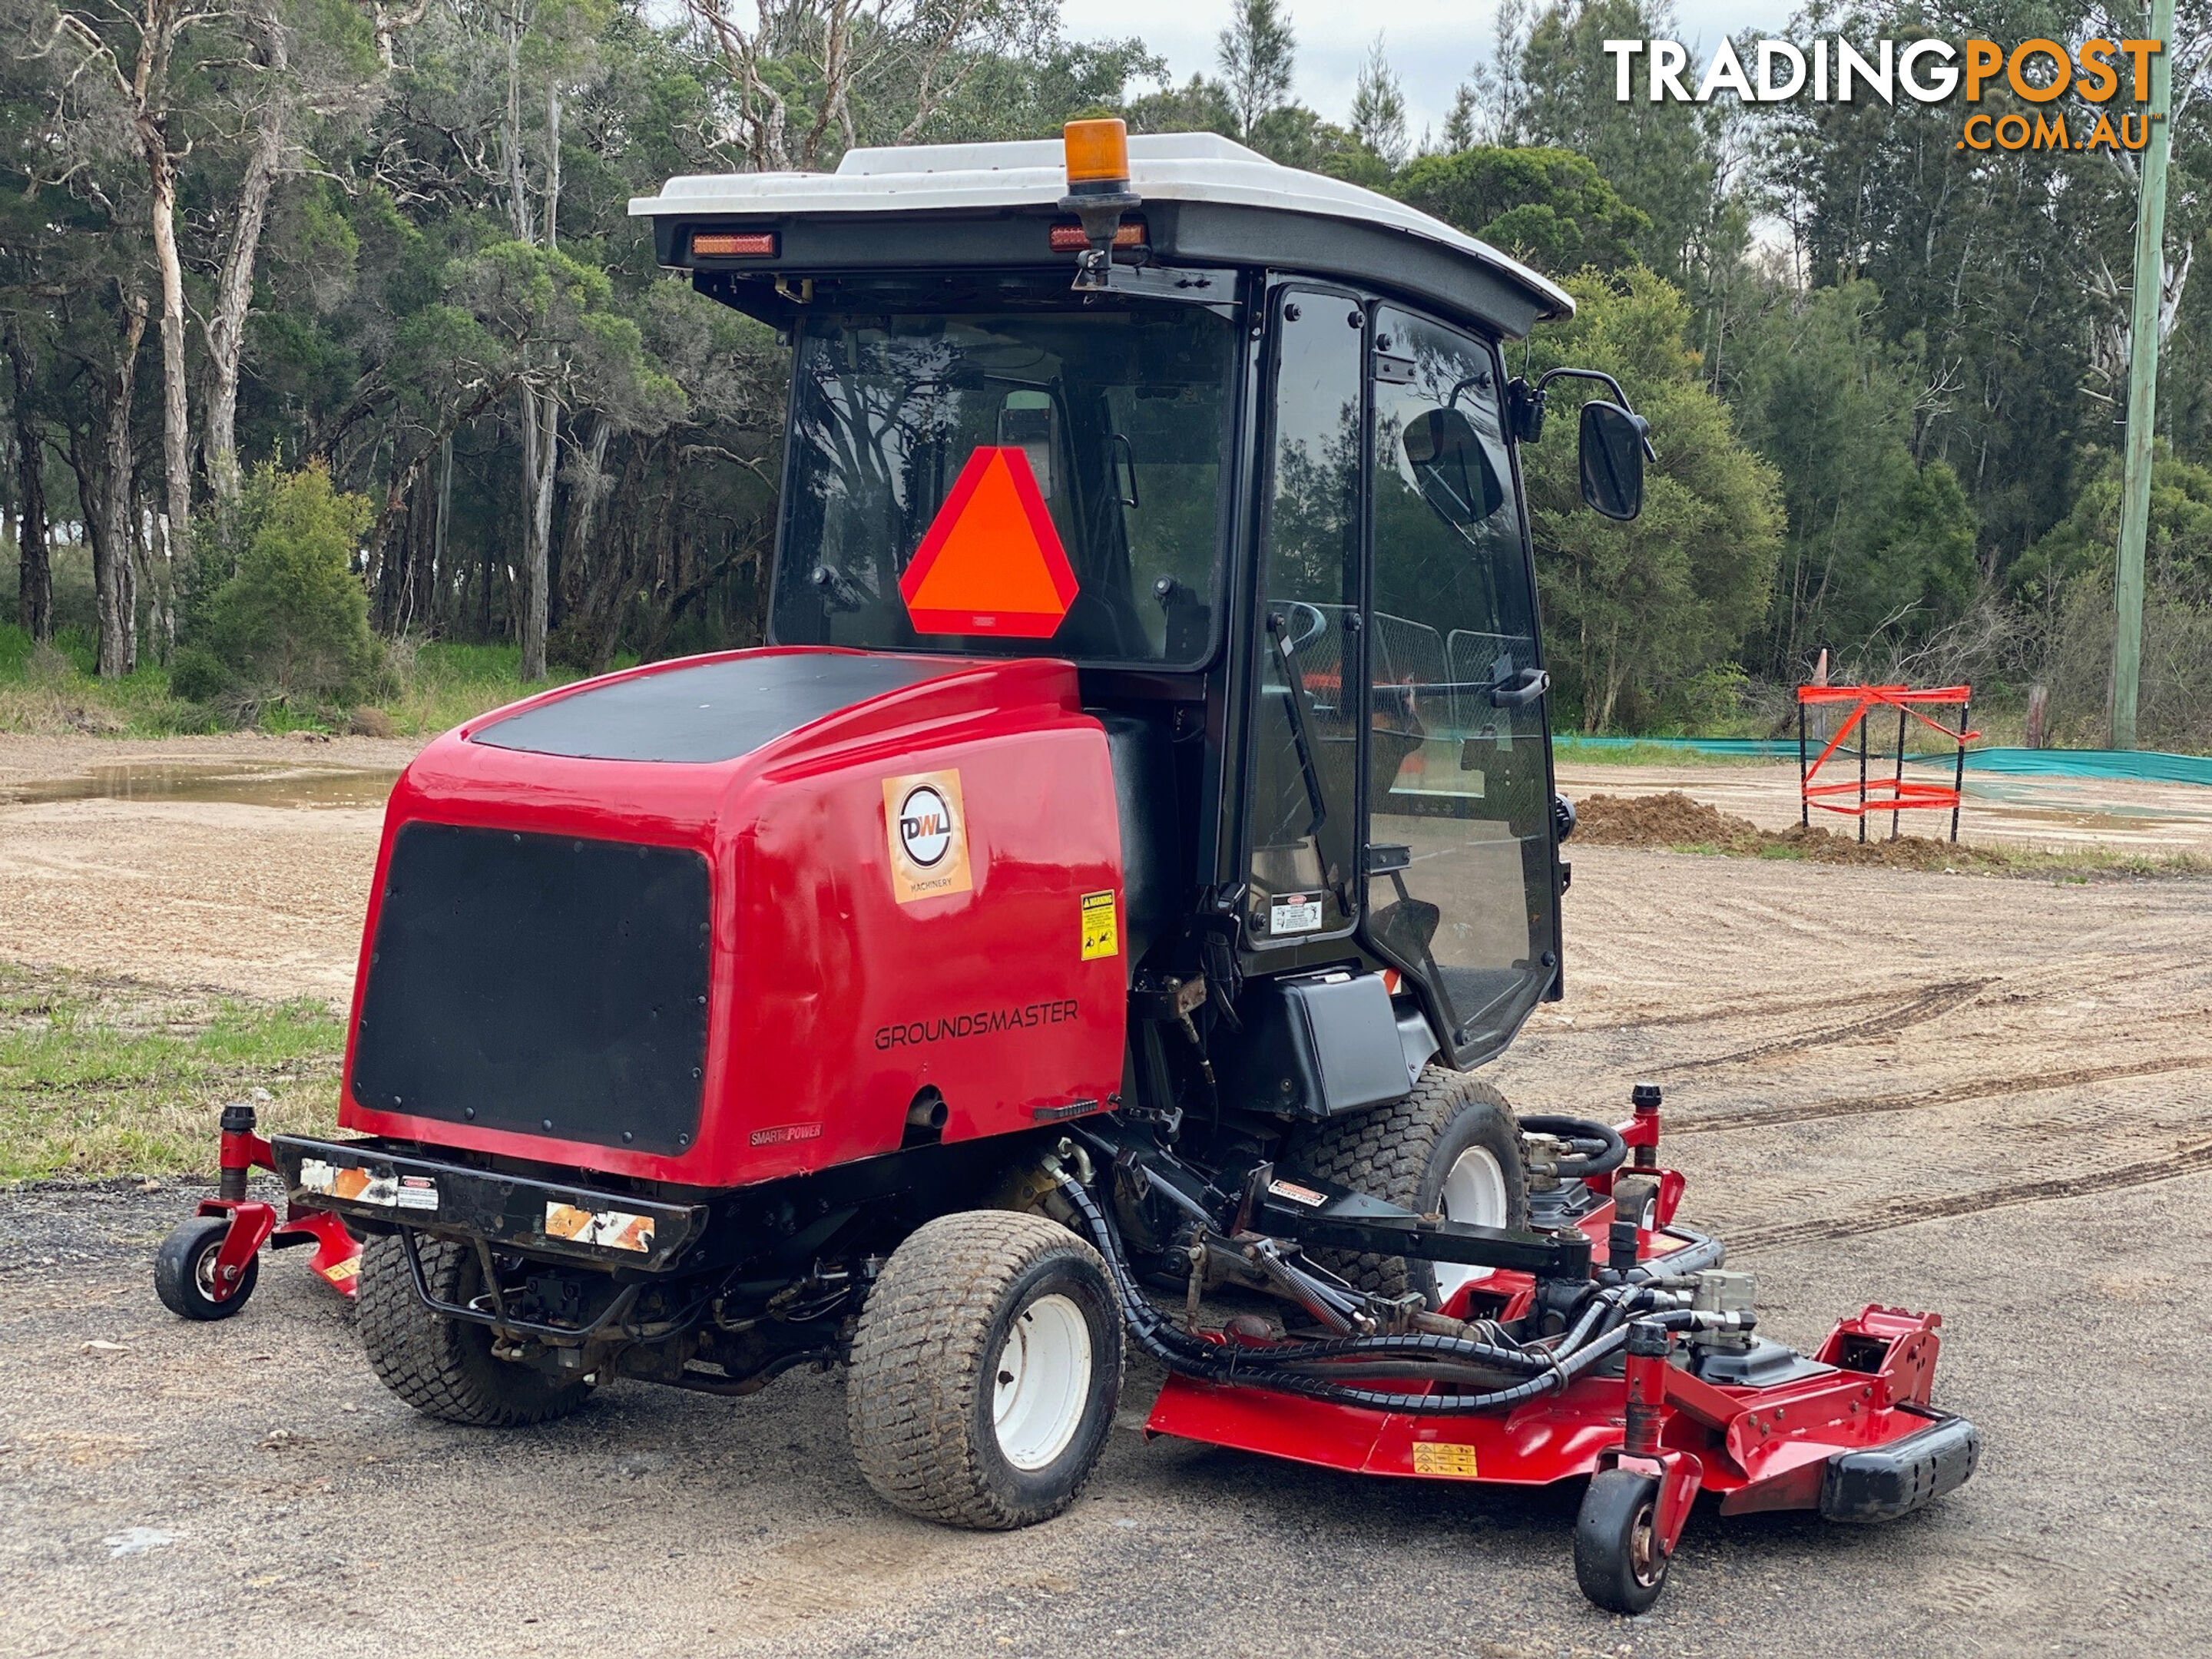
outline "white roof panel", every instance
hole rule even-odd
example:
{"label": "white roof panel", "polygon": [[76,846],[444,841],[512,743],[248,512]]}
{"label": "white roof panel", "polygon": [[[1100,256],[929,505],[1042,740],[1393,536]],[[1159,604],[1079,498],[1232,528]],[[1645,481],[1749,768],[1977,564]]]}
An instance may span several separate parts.
{"label": "white roof panel", "polygon": [[[712,214],[831,214],[1052,206],[1066,193],[1064,143],[1056,139],[856,149],[847,153],[835,173],[791,172],[678,176],[667,180],[659,196],[631,200],[634,216]],[[1133,189],[1144,198],[1240,205],[1365,222],[1394,229],[1451,250],[1541,296],[1543,311],[1560,317],[1572,314],[1572,298],[1551,281],[1484,243],[1399,201],[1355,185],[1279,165],[1225,137],[1202,134],[1132,135],[1128,140]]]}

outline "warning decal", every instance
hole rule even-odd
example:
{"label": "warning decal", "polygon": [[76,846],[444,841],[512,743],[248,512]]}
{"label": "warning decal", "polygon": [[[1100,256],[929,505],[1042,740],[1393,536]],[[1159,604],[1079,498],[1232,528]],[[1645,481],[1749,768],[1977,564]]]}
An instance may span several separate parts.
{"label": "warning decal", "polygon": [[1418,1474],[1465,1479],[1478,1478],[1476,1448],[1467,1443],[1417,1443],[1412,1449],[1413,1472]]}
{"label": "warning decal", "polygon": [[1081,924],[1081,960],[1087,961],[1118,956],[1118,927],[1115,894],[1110,890],[1084,895],[1080,900]]}
{"label": "warning decal", "polygon": [[901,903],[971,890],[967,831],[959,775],[956,769],[885,779],[883,785],[888,848],[895,898]]}
{"label": "warning decal", "polygon": [[550,1200],[545,1205],[544,1231],[547,1237],[641,1253],[651,1250],[655,1226],[652,1218],[616,1209],[596,1211]]}
{"label": "warning decal", "polygon": [[1018,447],[978,447],[971,454],[899,582],[901,593],[916,629],[925,634],[994,635],[1046,639],[1058,629],[1078,592],[1078,584],[1024,449]]}

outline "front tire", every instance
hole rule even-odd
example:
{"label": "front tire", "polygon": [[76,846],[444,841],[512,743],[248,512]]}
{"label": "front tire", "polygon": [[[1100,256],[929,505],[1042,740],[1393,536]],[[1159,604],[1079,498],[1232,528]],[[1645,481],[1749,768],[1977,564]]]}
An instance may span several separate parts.
{"label": "front tire", "polygon": [[870,1294],[854,1337],[848,1379],[848,1426],[856,1460],[871,1488],[898,1508],[924,1518],[981,1530],[1032,1525],[1065,1510],[1088,1479],[1103,1447],[1119,1397],[1124,1355],[1121,1318],[1103,1261],[1090,1245],[1042,1216],[979,1210],[940,1218],[916,1231],[894,1252]]}
{"label": "front tire", "polygon": [[[1527,1182],[1519,1128],[1502,1094],[1468,1073],[1431,1065],[1412,1092],[1398,1102],[1320,1125],[1295,1144],[1285,1160],[1291,1169],[1352,1188],[1417,1214],[1443,1213],[1451,1221],[1519,1230],[1528,1225]],[[1490,1269],[1378,1255],[1316,1250],[1316,1259],[1358,1289],[1391,1298],[1417,1291],[1439,1308],[1463,1286],[1489,1276]]]}
{"label": "front tire", "polygon": [[[386,1236],[369,1238],[363,1249],[356,1292],[357,1317],[365,1350],[376,1375],[397,1396],[426,1416],[469,1426],[507,1427],[540,1423],[567,1415],[581,1406],[592,1392],[590,1382],[560,1380],[524,1364],[499,1358],[492,1353],[493,1333],[483,1325],[434,1314],[418,1297],[401,1239]],[[426,1281],[438,1299],[465,1307],[483,1291],[482,1271],[473,1247],[461,1241],[423,1237],[416,1240]]]}
{"label": "front tire", "polygon": [[1662,1591],[1671,1559],[1660,1547],[1656,1516],[1661,1483],[1651,1476],[1615,1468],[1594,1475],[1578,1514],[1574,1536],[1574,1560],[1578,1583],[1588,1598],[1601,1608],[1631,1616],[1649,1611]]}
{"label": "front tire", "polygon": [[155,1264],[155,1286],[161,1302],[177,1316],[205,1322],[228,1318],[241,1311],[258,1284],[259,1253],[246,1261],[236,1284],[225,1294],[218,1294],[214,1278],[216,1258],[234,1222],[228,1215],[190,1218],[173,1230],[158,1249]]}

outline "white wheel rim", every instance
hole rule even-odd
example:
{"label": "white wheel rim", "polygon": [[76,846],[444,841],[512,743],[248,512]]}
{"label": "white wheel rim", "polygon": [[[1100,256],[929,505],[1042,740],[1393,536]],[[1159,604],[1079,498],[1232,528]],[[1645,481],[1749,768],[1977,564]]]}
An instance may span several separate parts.
{"label": "white wheel rim", "polygon": [[1092,1349],[1087,1322],[1080,1308],[1066,1296],[1049,1293],[1035,1300],[1017,1316],[994,1366],[994,1425],[1001,1454],[1016,1468],[1030,1472],[1048,1467],[1066,1451],[1080,1425],[1091,1382]]}
{"label": "white wheel rim", "polygon": [[[1507,1199],[1504,1176],[1498,1158],[1487,1149],[1474,1146],[1460,1154],[1445,1177],[1440,1198],[1441,1211],[1448,1219],[1462,1224],[1503,1229],[1507,1224]],[[1489,1278],[1493,1268],[1440,1262],[1433,1264],[1440,1300],[1448,1303],[1463,1286]]]}

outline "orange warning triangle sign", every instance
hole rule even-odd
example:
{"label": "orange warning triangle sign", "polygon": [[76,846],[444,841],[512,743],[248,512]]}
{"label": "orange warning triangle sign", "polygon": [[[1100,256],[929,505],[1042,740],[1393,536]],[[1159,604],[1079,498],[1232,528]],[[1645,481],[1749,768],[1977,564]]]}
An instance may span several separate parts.
{"label": "orange warning triangle sign", "polygon": [[971,454],[899,582],[902,595],[916,629],[926,634],[991,635],[1047,639],[1057,630],[1079,588],[1024,452],[1018,447],[978,447]]}

